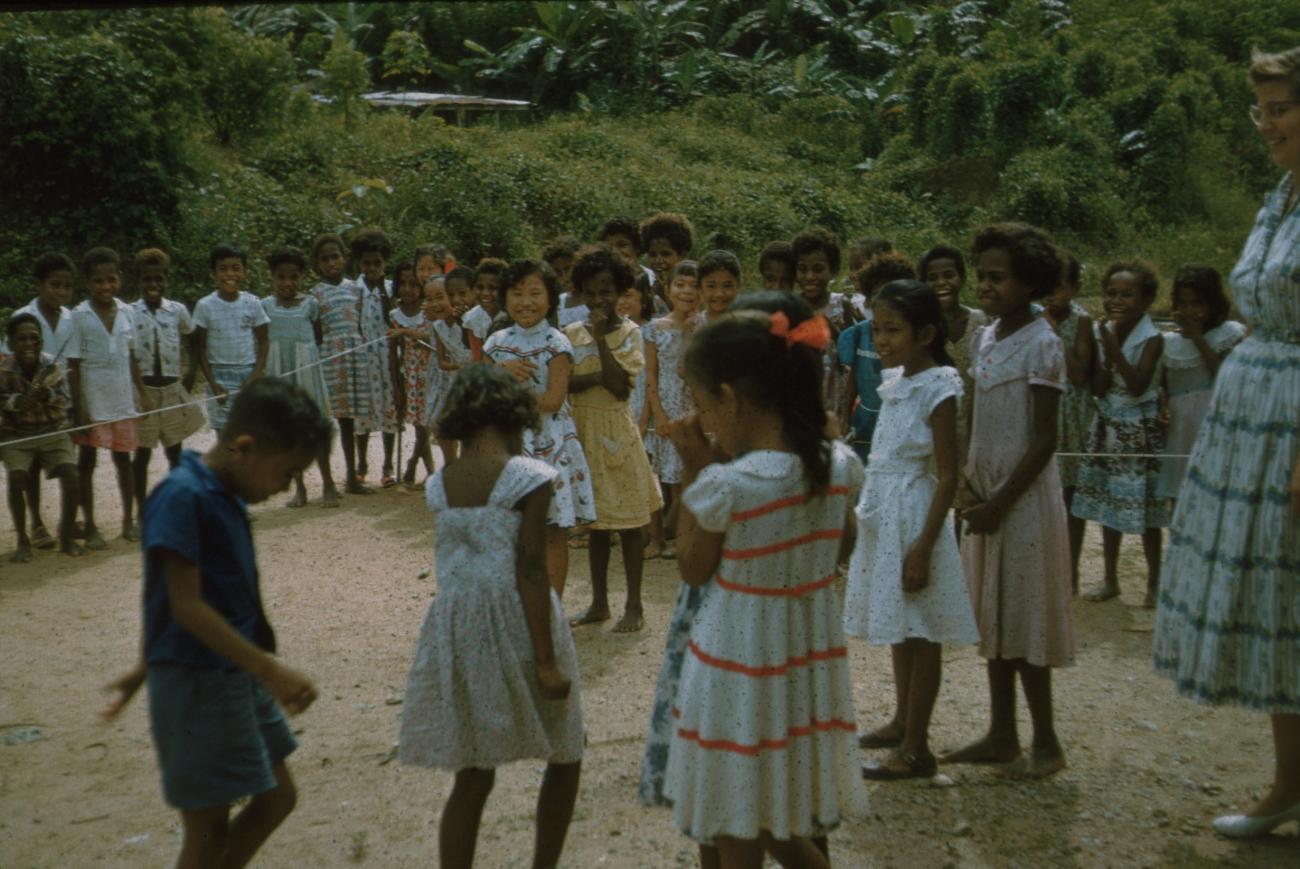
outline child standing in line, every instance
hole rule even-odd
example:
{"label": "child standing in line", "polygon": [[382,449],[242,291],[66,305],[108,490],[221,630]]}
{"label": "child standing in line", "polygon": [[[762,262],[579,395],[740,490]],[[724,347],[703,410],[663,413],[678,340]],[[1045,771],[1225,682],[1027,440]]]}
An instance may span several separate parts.
{"label": "child standing in line", "polygon": [[[439,470],[427,483],[427,502],[437,518],[436,554],[438,592],[422,625],[403,705],[398,756],[402,764],[455,770],[455,780],[439,825],[439,862],[444,868],[472,865],[483,808],[494,784],[496,767],[526,758],[547,761],[538,798],[534,866],[554,867],[558,864],[577,795],[585,736],[580,703],[576,654],[557,595],[548,585],[545,558],[546,519],[558,473],[547,463],[520,455],[524,432],[538,425],[538,408],[532,392],[495,366],[468,367],[455,376],[439,426],[442,433],[463,443],[462,457]],[[472,685],[473,702],[465,691]]]}
{"label": "child standing in line", "polygon": [[[269,346],[266,375],[292,382],[308,394],[327,418],[332,415],[319,352],[322,334],[320,304],[315,296],[300,294],[301,276],[306,270],[306,258],[297,248],[285,247],[272,252],[267,261],[274,293],[261,301],[270,321],[268,326]],[[323,484],[321,507],[334,508],[339,506],[339,495],[333,479],[328,444],[317,460]],[[295,493],[287,506],[295,508],[305,506],[307,499],[303,476],[295,478]]]}
{"label": "child standing in line", "polygon": [[42,465],[49,476],[59,478],[62,500],[59,541],[63,553],[73,556],[85,555],[85,549],[72,538],[78,499],[78,480],[71,439],[62,429],[67,427],[70,398],[62,367],[53,357],[42,352],[42,330],[36,314],[16,313],[6,323],[6,336],[10,354],[0,358],[0,432],[0,439],[25,441],[0,447],[0,460],[8,474],[8,501],[17,537],[17,551],[8,559],[12,563],[26,563],[32,559],[35,541],[27,536],[25,498],[30,487],[29,476],[37,476]]}
{"label": "child standing in line", "polygon": [[359,273],[355,281],[361,290],[362,302],[360,326],[363,346],[360,353],[370,394],[368,415],[357,418],[357,477],[364,483],[368,470],[368,454],[369,432],[380,431],[384,458],[381,473],[381,488],[390,488],[398,483],[394,474],[393,453],[396,434],[400,428],[394,386],[399,377],[387,338],[389,310],[391,306],[389,285],[385,277],[386,264],[391,254],[391,243],[384,233],[376,229],[363,229],[354,237],[350,246],[353,260],[357,263]]}
{"label": "child standing in line", "polygon": [[[401,376],[396,384],[403,423],[414,427],[415,437],[414,449],[403,473],[403,483],[409,488],[415,487],[415,477],[418,464],[423,459],[427,476],[433,473],[434,467],[428,429],[426,425],[429,384],[428,380],[433,345],[430,339],[430,328],[423,309],[422,293],[413,261],[397,265],[393,277],[398,303],[390,312],[389,343],[399,355]],[[396,460],[401,463],[400,454]]]}
{"label": "child standing in line", "polygon": [[[425,375],[426,385],[423,422],[432,439],[437,439],[437,418],[441,413],[453,376],[442,369],[440,360],[445,351],[440,352],[439,347],[442,342],[434,325],[451,316],[451,304],[445,288],[446,276],[433,274],[423,285],[423,308],[426,334],[419,340],[428,345],[429,363]],[[447,459],[444,451],[444,464]]]}
{"label": "child standing in line", "polygon": [[741,291],[741,269],[739,261],[735,255],[726,250],[712,250],[700,259],[697,266],[698,275],[697,284],[703,310],[697,317],[697,324],[709,322],[726,313]]}
{"label": "child standing in line", "polygon": [[[15,310],[11,316],[26,312],[34,315],[41,331],[43,352],[49,354],[58,363],[66,379],[67,363],[66,355],[72,332],[71,310],[67,307],[73,299],[75,267],[66,254],[49,252],[38,257],[33,265],[36,295],[28,304]],[[28,476],[27,502],[32,518],[31,544],[38,549],[52,548],[57,544],[42,520],[40,508],[40,459],[38,455],[34,460]],[[0,347],[0,356],[5,352],[6,347]]]}
{"label": "child standing in line", "polygon": [[220,244],[211,251],[209,261],[216,290],[196,303],[193,320],[195,327],[195,356],[212,395],[208,405],[209,424],[218,433],[224,425],[230,405],[228,394],[263,376],[268,348],[267,335],[269,320],[259,299],[245,291],[247,257],[243,251],[229,244]]}
{"label": "child standing in line", "polygon": [[82,261],[82,272],[89,298],[72,312],[73,328],[67,350],[69,387],[75,424],[91,428],[73,433],[72,441],[79,445],[78,474],[86,548],[99,551],[108,547],[95,524],[93,478],[97,449],[110,449],[123,509],[122,538],[132,541],[139,540],[134,521],[135,492],[130,456],[139,444],[136,430],[137,396],[147,401],[136,360],[133,321],[130,307],[117,298],[120,287],[120,259],[114,250],[97,246],[86,253]]}
{"label": "child standing in line", "polygon": [[675,266],[690,255],[693,245],[693,227],[685,215],[669,212],[659,212],[643,220],[638,227],[641,245],[649,261],[649,268],[653,273],[652,286],[658,299],[671,311],[670,286],[670,277]]}
{"label": "child standing in line", "polygon": [[572,297],[571,272],[574,258],[581,245],[577,238],[570,236],[562,236],[551,241],[542,250],[541,257],[555,275],[560,291],[557,320],[561,329],[574,319],[566,319],[566,310],[576,304]]}
{"label": "child standing in line", "polygon": [[[652,321],[643,334],[646,351],[646,392],[655,431],[662,429],[672,420],[688,416],[694,409],[680,372],[683,351],[695,327],[699,304],[698,269],[693,261],[681,260],[664,279],[672,313]],[[674,558],[675,554],[665,539],[665,524],[672,529],[676,527],[676,512],[684,470],[679,455],[669,440],[656,438],[653,449],[653,469],[661,484],[666,487],[667,510],[655,511],[650,520],[650,537],[645,550],[645,559],[659,557]]]}
{"label": "child standing in line", "polygon": [[762,281],[762,289],[771,290],[792,291],[794,286],[795,262],[793,253],[790,243],[786,241],[773,241],[766,245],[760,254],[758,265]]}
{"label": "child standing in line", "polygon": [[432,276],[445,274],[448,269],[455,266],[445,245],[437,244],[429,244],[416,247],[413,256],[415,264],[417,278],[422,288]]}
{"label": "child standing in line", "polygon": [[356,456],[355,419],[370,416],[370,391],[365,381],[366,373],[362,355],[357,350],[361,344],[361,287],[344,277],[345,253],[342,239],[336,233],[322,233],[313,240],[311,255],[313,265],[320,279],[311,292],[320,309],[322,372],[325,380],[330,410],[337,422],[345,464],[345,491],[350,494],[372,494],[373,490],[362,483],[357,474]]}
{"label": "child standing in line", "polygon": [[[244,386],[233,400],[217,442],[204,456],[186,450],[179,464],[152,492],[143,510],[144,614],[142,654],[137,666],[109,686],[117,695],[103,713],[109,720],[121,712],[142,684],[147,682],[151,731],[160,769],[164,799],[181,813],[183,840],[177,866],[245,866],[296,806],[297,788],[285,760],[298,746],[281,709],[295,715],[310,707],[318,693],[309,678],[278,661],[274,633],[264,613],[246,503],[257,503],[285,489],[329,444],[332,429],[313,400],[293,384],[265,378]],[[251,798],[234,819],[229,818],[233,803]]]}
{"label": "child standing in line", "polygon": [[[1101,524],[1105,575],[1102,588],[1085,596],[1091,602],[1107,601],[1119,595],[1118,570],[1119,549],[1123,533],[1140,534],[1148,573],[1144,606],[1153,609],[1161,562],[1162,529],[1172,519],[1169,504],[1157,491],[1164,440],[1159,421],[1158,376],[1164,341],[1147,312],[1157,293],[1158,280],[1152,268],[1141,262],[1113,263],[1104,274],[1102,284],[1106,321],[1093,326],[1099,349],[1091,386],[1097,401],[1097,413],[1086,451],[1095,454],[1080,462],[1072,514]],[[1125,453],[1139,454],[1135,459],[1114,456]]]}
{"label": "child standing in line", "polygon": [[546,565],[551,586],[561,598],[566,584],[568,564],[567,532],[572,528],[592,522],[597,516],[591,475],[570,407],[568,394],[573,365],[573,346],[564,334],[549,324],[548,315],[558,301],[558,285],[549,271],[533,260],[516,260],[503,277],[499,303],[512,319],[512,325],[491,335],[483,350],[484,357],[505,369],[534,395],[541,415],[538,427],[523,432],[523,455],[546,463],[556,471],[555,491],[547,512]]}
{"label": "child standing in line", "polygon": [[813,840],[839,824],[844,814],[864,812],[866,799],[856,762],[854,711],[840,609],[833,583],[854,537],[852,505],[862,481],[862,466],[847,448],[825,440],[825,414],[817,390],[830,329],[820,317],[794,325],[784,312],[737,311],[701,327],[686,350],[686,373],[700,412],[669,429],[688,471],[678,532],[679,564],[684,583],[696,587],[714,582],[692,623],[673,711],[674,730],[663,788],[679,830],[700,842],[715,842],[721,866],[759,866],[766,851],[785,866],[826,867],[829,859]]}
{"label": "child standing in line", "polygon": [[[1246,327],[1241,323],[1228,319],[1230,308],[1219,273],[1209,265],[1185,264],[1177,270],[1173,283],[1172,314],[1179,331],[1165,334],[1162,365],[1169,419],[1164,451],[1177,455],[1189,455],[1200,426],[1206,414],[1217,371],[1224,358],[1245,337]],[[1163,458],[1156,494],[1173,502],[1177,499],[1187,469],[1187,458]]]}
{"label": "child standing in line", "polygon": [[[473,315],[473,308],[464,315],[464,321],[480,345],[499,323],[508,319],[502,313],[499,303],[500,289],[509,264],[504,260],[492,257],[486,257],[481,259],[475,269],[465,268],[477,307],[483,308],[483,316]],[[491,314],[482,301],[490,297]]]}
{"label": "child standing in line", "polygon": [[607,579],[612,531],[619,535],[627,586],[627,602],[624,614],[612,629],[616,634],[640,631],[644,624],[641,594],[644,543],[641,530],[663,503],[628,403],[632,381],[645,364],[640,330],[615,312],[618,299],[637,279],[622,257],[606,244],[580,250],[572,274],[580,300],[590,311],[586,321],[571,324],[564,332],[573,347],[573,373],[569,380],[574,422],[590,468],[595,510],[588,550],[593,592],[592,605],[572,623],[578,625],[603,622],[610,618]]}
{"label": "child standing in line", "polygon": [[942,646],[976,644],[979,639],[955,538],[946,529],[946,519],[956,493],[958,456],[955,420],[962,384],[945,350],[944,321],[938,298],[928,286],[911,279],[887,283],[873,298],[872,325],[881,364],[888,370],[879,391],[882,402],[861,497],[856,508],[859,536],[849,571],[845,602],[845,632],[876,645],[891,645],[897,706],[893,720],[883,728],[859,738],[864,747],[894,747],[885,762],[863,767],[867,779],[888,780],[933,776],[938,766],[928,744],[929,721],[941,682]]}
{"label": "child standing in line", "polygon": [[[834,338],[855,321],[851,304],[843,294],[830,292],[830,283],[840,270],[841,258],[838,239],[827,228],[813,227],[797,234],[790,242],[796,262],[796,285],[815,312],[827,318]],[[839,420],[847,419],[848,413],[846,378],[839,362],[834,342],[824,356],[823,399],[828,410]]]}
{"label": "child standing in line", "polygon": [[[1054,728],[1050,670],[1074,662],[1068,539],[1059,475],[1053,464],[1059,399],[1066,382],[1063,345],[1046,320],[1035,316],[1030,302],[1046,297],[1059,286],[1061,266],[1055,245],[1045,232],[1029,225],[1006,222],[978,230],[973,244],[981,306],[994,321],[972,334],[973,377],[976,389],[965,477],[967,508],[960,513],[967,531],[962,543],[962,557],[980,636],[980,655],[987,660],[992,722],[985,738],[941,758],[942,763],[1006,763],[1001,773],[1011,778],[1044,778],[1065,767],[1065,757]],[[1023,755],[1017,731],[1015,682],[1018,673],[1034,725],[1031,753]]]}
{"label": "child standing in line", "polygon": [[[475,270],[459,266],[446,273],[443,286],[449,307],[444,317],[433,321],[432,328],[436,340],[434,344],[439,368],[443,371],[445,387],[449,387],[455,373],[481,358],[482,346],[473,333],[463,325],[463,317],[474,304],[475,293],[474,288]],[[438,436],[438,444],[444,458],[444,463],[454,460],[459,452],[456,440]]]}
{"label": "child standing in line", "polygon": [[[1068,380],[1066,391],[1060,402],[1057,452],[1084,452],[1093,417],[1095,404],[1090,388],[1095,355],[1092,321],[1087,312],[1075,299],[1080,288],[1080,265],[1074,256],[1063,250],[1059,252],[1063,263],[1062,280],[1056,291],[1044,299],[1044,314],[1063,342]],[[1086,524],[1084,520],[1071,514],[1077,484],[1079,458],[1057,455],[1070,538],[1072,590],[1077,595],[1079,587],[1078,567]]]}
{"label": "child standing in line", "polygon": [[148,467],[153,449],[161,442],[169,468],[174,468],[179,461],[183,440],[201,429],[206,420],[190,394],[196,372],[194,353],[188,371],[182,376],[182,345],[196,329],[189,311],[181,302],[166,298],[170,259],[162,249],[150,248],[136,253],[135,264],[140,297],[131,307],[146,403],[151,410],[137,419],[138,446],[133,461],[134,489],[141,500],[148,494]]}

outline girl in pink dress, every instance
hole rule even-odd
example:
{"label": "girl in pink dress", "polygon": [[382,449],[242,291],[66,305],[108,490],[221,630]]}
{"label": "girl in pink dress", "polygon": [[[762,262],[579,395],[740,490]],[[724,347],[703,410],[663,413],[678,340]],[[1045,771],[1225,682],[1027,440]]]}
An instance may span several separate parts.
{"label": "girl in pink dress", "polygon": [[[941,758],[944,762],[1003,763],[1005,776],[1040,779],[1066,766],[1054,728],[1051,695],[1051,668],[1069,665],[1073,659],[1070,557],[1064,503],[1054,458],[1059,400],[1066,385],[1064,345],[1047,320],[1034,315],[1029,303],[1047,296],[1058,286],[1061,264],[1051,237],[1036,227],[1009,222],[986,227],[976,234],[973,248],[981,308],[995,320],[972,334],[972,373],[975,391],[962,519],[966,526],[962,556],[980,634],[980,655],[987,659],[992,711],[990,731],[982,740]],[[1022,754],[1017,730],[1015,681],[1018,673],[1035,727],[1030,754]]]}
{"label": "girl in pink dress", "polygon": [[433,474],[434,467],[428,429],[425,424],[429,386],[428,377],[433,346],[429,340],[430,327],[423,310],[422,291],[413,261],[408,261],[395,267],[393,279],[398,302],[389,313],[390,329],[388,334],[391,352],[398,356],[400,376],[396,383],[402,414],[401,423],[414,426],[415,438],[414,448],[403,474],[403,483],[409,487],[415,486],[415,477],[418,464],[422,459],[427,474]]}

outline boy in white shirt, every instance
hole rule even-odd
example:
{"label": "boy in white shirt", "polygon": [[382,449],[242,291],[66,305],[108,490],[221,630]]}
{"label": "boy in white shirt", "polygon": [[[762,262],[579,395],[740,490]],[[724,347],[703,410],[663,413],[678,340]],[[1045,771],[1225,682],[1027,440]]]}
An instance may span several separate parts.
{"label": "boy in white shirt", "polygon": [[97,449],[110,449],[123,505],[123,539],[138,540],[133,517],[134,493],[130,456],[138,444],[136,429],[137,395],[143,396],[143,386],[135,359],[133,318],[130,307],[116,298],[120,289],[120,259],[114,250],[97,246],[85,254],[81,265],[88,298],[71,312],[73,332],[67,348],[68,375],[75,425],[83,428],[72,435],[73,442],[79,445],[78,468],[80,495],[87,549],[100,550],[108,546],[95,525],[93,479]]}
{"label": "boy in white shirt", "polygon": [[176,468],[184,439],[201,429],[205,421],[202,411],[193,401],[190,391],[196,374],[193,353],[189,369],[182,378],[182,345],[194,331],[194,324],[186,305],[165,297],[170,261],[166,253],[158,248],[146,248],[135,255],[135,269],[140,298],[132,304],[137,354],[147,405],[152,409],[137,420],[138,445],[133,462],[134,489],[141,501],[147,495],[148,468],[153,449],[161,443],[170,468]]}
{"label": "boy in white shirt", "polygon": [[259,379],[263,373],[267,356],[269,319],[259,299],[244,290],[247,258],[243,251],[229,244],[218,244],[210,253],[209,262],[216,290],[198,301],[194,309],[195,357],[207,383],[211,399],[208,403],[208,419],[211,426],[219,434],[225,423],[232,402],[227,396],[249,382]]}

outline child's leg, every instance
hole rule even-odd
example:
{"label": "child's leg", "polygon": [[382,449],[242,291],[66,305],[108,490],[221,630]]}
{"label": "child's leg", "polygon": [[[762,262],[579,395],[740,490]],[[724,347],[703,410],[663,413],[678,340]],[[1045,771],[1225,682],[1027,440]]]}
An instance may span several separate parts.
{"label": "child's leg", "polygon": [[368,474],[368,456],[369,432],[355,434],[355,440],[357,451],[357,462],[356,469],[358,478],[364,481],[365,478]]}
{"label": "child's leg", "polygon": [[760,832],[759,840],[763,850],[770,854],[782,866],[791,869],[829,869],[829,861],[809,838],[794,836],[787,840],[775,839],[765,832]]}
{"label": "child's leg", "polygon": [[1145,529],[1142,538],[1143,549],[1148,571],[1147,580],[1147,590],[1143,605],[1147,609],[1155,608],[1162,557],[1162,530],[1158,526]]}
{"label": "child's leg", "polygon": [[671,483],[666,488],[663,512],[664,534],[666,540],[675,540],[681,489],[681,483]]}
{"label": "child's leg", "polygon": [[286,765],[282,762],[273,767],[277,785],[273,789],[255,795],[229,825],[226,850],[221,865],[225,869],[231,869],[248,865],[258,850],[278,827],[295,809],[297,798],[296,785]]}
{"label": "child's leg", "polygon": [[358,477],[357,458],[357,439],[355,432],[354,420],[350,418],[338,418],[340,441],[344,456],[346,473],[345,482],[346,492],[353,494],[370,494],[372,490],[362,485]]}
{"label": "child's leg", "polygon": [[951,753],[944,755],[941,760],[948,763],[1007,763],[1016,759],[1021,752],[1017,729],[1015,683],[1017,662],[1000,659],[990,659],[987,663],[991,704],[991,720],[989,732],[980,740]]}
{"label": "child's leg", "polygon": [[41,501],[41,483],[40,479],[41,461],[40,455],[36,454],[28,470],[26,490],[27,509],[31,516],[32,537],[37,547],[43,547],[42,541],[48,537],[48,532],[45,527],[40,511]]}
{"label": "child's leg", "polygon": [[59,529],[59,538],[60,548],[63,553],[74,556],[84,555],[86,550],[80,544],[76,543],[73,537],[76,513],[78,506],[78,476],[76,466],[68,462],[56,468],[56,474],[60,482],[61,498],[61,511]]}
{"label": "child's leg", "polygon": [[712,846],[701,844],[699,847],[699,865],[700,869],[720,869],[721,865],[720,856],[719,852],[716,846]]}
{"label": "child's leg", "polygon": [[495,773],[493,769],[466,768],[456,772],[453,788],[441,817],[439,833],[439,856],[441,869],[458,869],[472,866],[477,840],[477,835],[484,806],[494,786]]}
{"label": "child's leg", "polygon": [[416,453],[424,465],[426,471],[426,475],[434,473],[435,467],[432,452],[431,439],[429,430],[422,426],[416,426]]}
{"label": "child's leg", "polygon": [[719,855],[719,864],[722,869],[761,869],[764,861],[764,848],[762,842],[758,839],[739,839],[722,836],[717,838],[716,845]]}
{"label": "child's leg", "polygon": [[567,529],[552,525],[548,525],[546,535],[546,559],[548,580],[550,585],[556,592],[557,596],[562,598],[567,578],[567,571],[569,558],[567,538]]}
{"label": "child's leg", "polygon": [[1031,752],[1017,759],[1005,772],[1008,777],[1030,779],[1044,778],[1051,775],[1065,767],[1065,758],[1054,729],[1054,721],[1051,691],[1051,668],[1042,666],[1036,666],[1021,660],[1019,670],[1021,683],[1030,712],[1034,731]]}
{"label": "child's leg", "polygon": [[26,526],[26,501],[29,476],[27,472],[9,469],[7,491],[10,511],[17,534],[17,549],[9,559],[10,563],[26,563],[32,559],[32,549]]}
{"label": "child's leg", "polygon": [[[179,464],[181,454],[183,447],[183,443],[179,443],[164,447],[164,454],[169,467],[173,469]],[[137,488],[137,497],[142,499],[146,493],[146,490],[142,488]]]}
{"label": "child's leg", "polygon": [[294,479],[295,487],[295,492],[286,506],[293,508],[298,508],[304,506],[307,501],[307,496],[303,474],[297,474]]}
{"label": "child's leg", "polygon": [[1104,568],[1104,580],[1103,587],[1099,590],[1085,595],[1085,600],[1092,602],[1101,602],[1109,600],[1118,596],[1120,592],[1117,573],[1117,566],[1122,535],[1120,531],[1102,525]]}
{"label": "child's leg", "polygon": [[142,500],[148,489],[148,467],[152,454],[152,448],[138,447],[135,452],[132,462],[132,472],[134,491],[139,494]]}
{"label": "child's leg", "polygon": [[891,644],[891,654],[894,677],[896,705],[894,715],[890,722],[874,731],[862,734],[859,738],[860,747],[869,748],[887,747],[899,744],[903,737],[906,726],[912,656],[909,652],[905,643]]}
{"label": "child's leg", "polygon": [[608,620],[611,616],[608,600],[607,575],[611,544],[611,531],[592,529],[589,534],[588,553],[592,587],[592,602],[585,614],[572,621],[573,626],[596,623]]}
{"label": "child's leg", "polygon": [[900,750],[904,754],[911,754],[918,758],[929,758],[928,728],[940,685],[942,661],[942,645],[913,637],[903,644],[910,658],[905,734]]}
{"label": "child's leg", "polygon": [[643,560],[656,558],[661,555],[665,547],[665,537],[663,517],[663,509],[653,511],[647,530],[647,540],[643,553]]}
{"label": "child's leg", "polygon": [[99,550],[105,549],[107,545],[97,528],[94,517],[94,505],[93,476],[97,461],[96,448],[82,445],[78,449],[78,463],[77,468],[79,484],[79,499],[85,526],[86,549]]}
{"label": "child's leg", "polygon": [[1248,812],[1251,816],[1264,816],[1276,814],[1300,802],[1300,714],[1271,714],[1270,719],[1275,751],[1275,776],[1270,792]]}
{"label": "child's leg", "polygon": [[381,439],[383,454],[383,463],[382,472],[385,477],[392,477],[394,468],[393,458],[396,434],[388,432],[382,432]]}
{"label": "child's leg", "polygon": [[629,633],[641,630],[644,622],[641,592],[643,569],[643,540],[640,528],[619,530],[619,534],[627,586],[627,602],[624,615],[613,628],[614,633]]}
{"label": "child's leg", "polygon": [[1079,564],[1086,527],[1086,520],[1075,516],[1072,512],[1072,504],[1076,488],[1070,487],[1063,491],[1067,517],[1067,523],[1071,554],[1072,582],[1073,593],[1077,594],[1079,590]]}
{"label": "child's leg", "polygon": [[321,476],[323,486],[322,507],[339,507],[339,494],[332,473],[330,460],[332,443],[327,441],[320,454],[317,458],[317,466]]}
{"label": "child's leg", "polygon": [[212,869],[223,865],[223,857],[227,848],[229,833],[229,805],[223,805],[199,810],[184,810],[180,812],[183,830],[182,848],[176,864],[177,869]]}
{"label": "child's leg", "polygon": [[135,490],[132,469],[131,452],[110,451],[111,459],[114,464],[123,511],[122,538],[129,540],[139,540],[139,536],[135,529],[134,516],[134,494]]}
{"label": "child's leg", "polygon": [[550,869],[557,866],[570,823],[578,790],[581,765],[577,762],[568,764],[548,763],[539,792],[536,813],[536,831],[533,869]]}

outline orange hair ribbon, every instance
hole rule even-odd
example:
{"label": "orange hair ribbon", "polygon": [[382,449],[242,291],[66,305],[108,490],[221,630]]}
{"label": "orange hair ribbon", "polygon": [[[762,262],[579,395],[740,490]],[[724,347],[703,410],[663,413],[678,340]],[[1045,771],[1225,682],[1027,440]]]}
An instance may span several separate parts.
{"label": "orange hair ribbon", "polygon": [[770,333],[777,337],[784,338],[789,348],[798,342],[819,351],[823,350],[830,342],[832,338],[829,323],[824,316],[818,315],[803,322],[791,330],[788,315],[779,311],[772,314]]}

